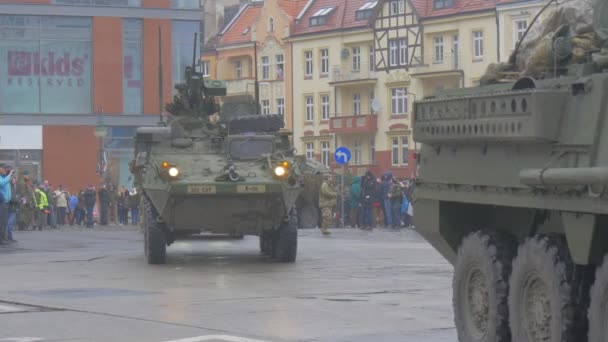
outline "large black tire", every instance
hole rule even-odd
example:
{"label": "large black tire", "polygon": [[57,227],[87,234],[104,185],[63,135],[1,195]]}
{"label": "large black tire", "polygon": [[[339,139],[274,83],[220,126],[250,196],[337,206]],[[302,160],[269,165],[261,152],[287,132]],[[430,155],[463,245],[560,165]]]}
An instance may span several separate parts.
{"label": "large black tire", "polygon": [[284,222],[277,234],[276,243],[276,247],[274,253],[277,259],[282,262],[295,262],[297,254],[298,232],[298,217],[296,209],[291,209],[289,216],[288,221]]}
{"label": "large black tire", "polygon": [[512,272],[510,280],[509,307],[510,316],[509,320],[513,341],[522,342],[548,341],[553,342],[577,342],[584,341],[584,316],[579,308],[579,286],[575,266],[571,259],[566,241],[563,237],[552,235],[538,235],[527,239],[519,248],[517,256],[513,261]]}
{"label": "large black tire", "polygon": [[588,337],[588,342],[604,342],[608,341],[608,255],[604,259],[602,264],[596,270],[594,283],[590,291],[590,302],[588,312],[588,320],[589,324]]}
{"label": "large black tire", "polygon": [[511,270],[511,263],[516,251],[516,240],[508,235],[492,231],[477,231],[466,236],[461,243],[454,268],[453,287],[453,304],[455,324],[460,342],[510,342],[510,332],[508,324],[508,309],[507,305],[508,291],[508,281]]}
{"label": "large black tire", "polygon": [[162,264],[166,263],[166,247],[167,243],[165,234],[156,219],[156,215],[152,206],[148,199],[143,199],[143,207],[144,211],[143,216],[144,240],[144,248],[146,257],[148,264]]}

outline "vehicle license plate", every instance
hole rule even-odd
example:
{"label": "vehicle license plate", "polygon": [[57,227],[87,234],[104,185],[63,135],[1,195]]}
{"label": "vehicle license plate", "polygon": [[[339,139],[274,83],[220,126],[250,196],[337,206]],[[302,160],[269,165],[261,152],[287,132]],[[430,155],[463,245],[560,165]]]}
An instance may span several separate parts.
{"label": "vehicle license plate", "polygon": [[193,185],[192,185],[191,185],[187,187],[187,193],[192,194],[216,194],[216,187],[214,186]]}
{"label": "vehicle license plate", "polygon": [[240,193],[262,193],[266,192],[266,187],[263,185],[238,185],[237,188],[237,192]]}

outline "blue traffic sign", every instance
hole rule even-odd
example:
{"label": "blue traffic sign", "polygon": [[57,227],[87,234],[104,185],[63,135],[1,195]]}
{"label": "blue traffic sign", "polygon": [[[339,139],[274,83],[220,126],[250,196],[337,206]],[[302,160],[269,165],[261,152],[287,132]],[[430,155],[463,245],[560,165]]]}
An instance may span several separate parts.
{"label": "blue traffic sign", "polygon": [[334,154],[335,161],[339,164],[342,165],[347,164],[351,159],[351,152],[345,147],[341,147],[337,148]]}

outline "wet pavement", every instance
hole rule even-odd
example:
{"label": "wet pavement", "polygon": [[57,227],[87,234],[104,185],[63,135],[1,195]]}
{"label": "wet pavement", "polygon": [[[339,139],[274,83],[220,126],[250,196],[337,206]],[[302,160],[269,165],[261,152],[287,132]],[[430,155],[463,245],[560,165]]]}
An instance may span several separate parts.
{"label": "wet pavement", "polygon": [[202,238],[177,242],[168,249],[168,264],[158,266],[147,265],[143,257],[142,236],[136,229],[116,227],[102,231],[70,230],[35,232],[17,232],[18,245],[0,246],[0,341],[45,341],[272,342],[292,341],[313,342],[439,342],[456,341],[451,308],[451,266],[412,230],[367,232],[356,230],[334,230],[330,237],[322,237],[317,230],[301,230],[298,259],[295,264],[282,264],[260,255],[256,236],[242,239]]}

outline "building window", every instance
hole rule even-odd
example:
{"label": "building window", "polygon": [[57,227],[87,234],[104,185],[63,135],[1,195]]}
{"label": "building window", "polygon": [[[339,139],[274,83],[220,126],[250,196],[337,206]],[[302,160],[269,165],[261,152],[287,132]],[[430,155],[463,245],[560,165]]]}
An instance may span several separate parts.
{"label": "building window", "polygon": [[[200,0],[171,0],[171,8],[186,9],[200,8]],[[106,0],[101,0],[104,1]]]}
{"label": "building window", "polygon": [[[194,51],[193,40],[195,33],[198,33],[198,37],[201,37],[200,32],[200,21],[192,21],[172,20],[172,31],[171,42],[172,44],[173,84],[181,83],[185,82],[185,68],[192,65]],[[200,51],[196,51],[195,59],[200,61]]]}
{"label": "building window", "polygon": [[400,115],[407,114],[407,88],[392,88],[391,91],[391,110],[392,115]]}
{"label": "building window", "polygon": [[282,80],[284,76],[284,55],[282,54],[280,54],[275,56],[276,70],[276,78],[280,80]]}
{"label": "building window", "polygon": [[376,165],[376,146],[375,137],[372,137],[370,141],[370,164],[374,165],[375,163]]}
{"label": "building window", "polygon": [[312,77],[313,71],[313,52],[311,51],[306,51],[304,52],[305,58],[305,76],[308,77]]}
{"label": "building window", "polygon": [[361,95],[357,93],[353,95],[353,115],[361,115]]}
{"label": "building window", "polygon": [[389,62],[391,66],[396,66],[400,65],[403,66],[407,65],[408,61],[408,51],[407,40],[404,38],[400,39],[394,39],[389,41],[389,48],[390,52],[389,57]]}
{"label": "building window", "polygon": [[235,78],[238,79],[242,79],[243,75],[242,61],[241,60],[237,60],[234,62],[235,72]]}
{"label": "building window", "polygon": [[[26,16],[0,15],[0,85],[0,113],[92,113],[92,48],[91,44],[92,28],[91,18],[54,16]],[[140,65],[142,59],[133,54],[133,66]],[[134,69],[132,77],[137,77]]]}
{"label": "building window", "polygon": [[143,101],[142,96],[142,19],[123,19],[123,111],[125,113],[143,113],[142,105]]}
{"label": "building window", "polygon": [[454,65],[454,69],[459,69],[460,65],[459,46],[459,37],[458,35],[454,35],[453,38],[453,47],[452,51],[454,60],[453,59]]}
{"label": "building window", "polygon": [[305,100],[306,106],[306,120],[307,122],[311,122],[314,121],[314,100],[313,96],[306,96]]}
{"label": "building window", "polygon": [[354,139],[353,160],[353,164],[356,165],[361,165],[362,163],[362,144],[361,140]]}
{"label": "building window", "polygon": [[408,137],[406,136],[402,136],[401,139],[401,157],[402,155],[401,163],[402,165],[406,165],[408,164],[408,160],[409,148],[408,149],[409,144]]}
{"label": "building window", "polygon": [[320,50],[321,60],[321,76],[325,76],[329,74],[329,49],[325,48]]}
{"label": "building window", "polygon": [[444,59],[444,53],[443,36],[436,36],[438,37],[434,37],[433,44],[434,42],[434,62],[437,63],[443,63]]}
{"label": "building window", "polygon": [[274,32],[275,28],[275,25],[274,18],[270,17],[269,19],[268,32]]}
{"label": "building window", "polygon": [[262,99],[264,100],[261,100],[262,114],[265,115],[270,115],[270,100],[266,99]]}
{"label": "building window", "polygon": [[306,158],[309,160],[314,160],[314,142],[309,142],[305,144],[306,154]]}
{"label": "building window", "polygon": [[369,69],[370,71],[374,71],[375,69],[375,51],[373,45],[370,45],[369,48]]}
{"label": "building window", "polygon": [[369,95],[369,103],[370,109],[369,107],[369,112],[373,114],[375,112],[373,106],[374,108],[375,95],[375,91],[372,90]]}
{"label": "building window", "polygon": [[403,66],[407,65],[408,63],[408,47],[407,40],[404,38],[399,40],[399,64]]}
{"label": "building window", "polygon": [[208,61],[203,61],[202,64],[202,71],[203,77],[210,77],[210,62]]}
{"label": "building window", "polygon": [[390,2],[390,15],[396,15],[405,13],[405,0],[394,0]]}
{"label": "building window", "polygon": [[262,70],[262,78],[263,80],[267,80],[270,79],[270,64],[269,57],[267,56],[265,56],[261,58]]}
{"label": "building window", "polygon": [[330,100],[329,95],[322,95],[321,98],[322,119],[323,120],[329,120],[330,114]]}
{"label": "building window", "polygon": [[330,142],[322,142],[321,151],[321,157],[323,165],[326,165],[324,166],[329,167],[330,155]]}
{"label": "building window", "polygon": [[319,10],[312,15],[309,21],[309,24],[311,27],[325,25],[327,21],[328,16],[333,12],[334,8],[335,7],[330,7],[332,8],[324,8]]}
{"label": "building window", "polygon": [[356,11],[355,16],[356,21],[370,19],[373,13],[373,9],[377,6],[378,2],[379,1],[371,1],[369,2],[368,2],[363,5]]}
{"label": "building window", "polygon": [[129,7],[141,7],[141,0],[52,0],[51,3],[61,5],[71,5],[94,6],[106,6]]}
{"label": "building window", "polygon": [[518,42],[522,39],[528,27],[528,21],[525,19],[521,20],[516,20],[514,24],[514,30],[515,28],[514,37],[515,37],[514,42],[514,46],[516,46]]}
{"label": "building window", "polygon": [[408,136],[392,136],[391,139],[391,164],[394,166],[407,166],[408,162],[408,155],[409,151],[408,146]]}
{"label": "building window", "polygon": [[352,50],[352,65],[353,71],[359,71],[361,67],[361,51],[360,47],[353,47]]}
{"label": "building window", "polygon": [[277,114],[282,115],[286,114],[285,113],[285,102],[284,98],[278,98],[277,100],[276,98],[277,110]]}
{"label": "building window", "polygon": [[440,9],[451,8],[453,5],[453,0],[434,0],[434,9]]}
{"label": "building window", "polygon": [[474,31],[473,33],[474,49],[474,53],[473,55],[475,59],[479,59],[483,58],[484,51],[483,40],[483,31]]}

